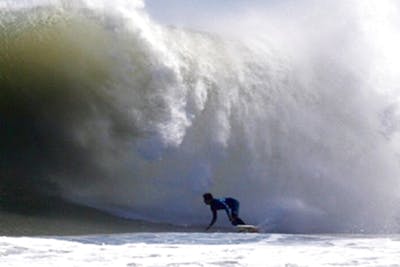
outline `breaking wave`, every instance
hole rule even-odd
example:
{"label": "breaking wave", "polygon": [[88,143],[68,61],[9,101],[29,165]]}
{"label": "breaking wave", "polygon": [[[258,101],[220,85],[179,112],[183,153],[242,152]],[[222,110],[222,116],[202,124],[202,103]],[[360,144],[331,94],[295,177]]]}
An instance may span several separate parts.
{"label": "breaking wave", "polygon": [[[269,18],[252,21],[248,25],[266,25],[246,34],[242,23],[228,35],[218,30],[207,32],[164,26],[151,20],[141,1],[118,1],[112,5],[88,0],[84,1],[35,1],[20,3],[9,1],[0,3],[0,190],[2,206],[11,210],[55,197],[108,211],[119,216],[180,224],[207,224],[210,214],[200,200],[203,192],[210,191],[217,195],[230,195],[240,199],[244,221],[264,225],[268,231],[302,232],[351,232],[364,231],[375,232],[396,231],[399,193],[399,86],[400,68],[399,6],[393,1],[341,1],[333,6],[319,3],[305,19],[302,7],[292,7],[293,17],[288,18],[284,4],[269,11]],[[303,1],[303,6],[311,6],[314,1]]]}

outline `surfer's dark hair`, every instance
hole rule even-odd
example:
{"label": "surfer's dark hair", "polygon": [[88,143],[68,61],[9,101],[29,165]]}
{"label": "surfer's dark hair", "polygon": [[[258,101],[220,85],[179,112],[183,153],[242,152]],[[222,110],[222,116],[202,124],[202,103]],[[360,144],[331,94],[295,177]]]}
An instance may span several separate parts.
{"label": "surfer's dark hair", "polygon": [[205,200],[209,199],[213,199],[213,195],[210,193],[205,193],[204,195],[203,193],[203,197]]}

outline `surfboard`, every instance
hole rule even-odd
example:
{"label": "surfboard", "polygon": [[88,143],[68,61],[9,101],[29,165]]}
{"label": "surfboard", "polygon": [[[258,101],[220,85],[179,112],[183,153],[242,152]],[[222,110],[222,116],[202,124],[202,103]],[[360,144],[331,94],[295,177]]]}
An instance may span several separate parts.
{"label": "surfboard", "polygon": [[260,231],[256,226],[252,225],[237,225],[236,227],[238,231],[238,232],[249,233],[259,233]]}

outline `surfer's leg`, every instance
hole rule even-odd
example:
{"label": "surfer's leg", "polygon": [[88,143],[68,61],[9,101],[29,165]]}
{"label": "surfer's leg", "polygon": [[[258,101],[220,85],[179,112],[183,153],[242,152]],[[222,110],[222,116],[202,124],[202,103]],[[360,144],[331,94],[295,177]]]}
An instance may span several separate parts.
{"label": "surfer's leg", "polygon": [[243,220],[238,217],[237,217],[233,219],[231,223],[233,223],[231,224],[235,226],[238,225],[244,225],[246,224]]}
{"label": "surfer's leg", "polygon": [[246,224],[243,220],[238,217],[234,217],[233,215],[232,225],[244,225]]}
{"label": "surfer's leg", "polygon": [[240,220],[238,213],[239,215],[239,203],[237,202],[235,206],[234,204],[231,208],[231,212],[232,218],[233,218],[231,223],[236,226],[237,225],[245,225],[245,223],[241,218]]}

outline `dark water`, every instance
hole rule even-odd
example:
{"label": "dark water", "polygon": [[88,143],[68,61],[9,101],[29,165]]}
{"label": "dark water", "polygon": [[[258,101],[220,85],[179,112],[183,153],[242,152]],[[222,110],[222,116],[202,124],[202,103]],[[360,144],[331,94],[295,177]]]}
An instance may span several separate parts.
{"label": "dark water", "polygon": [[[182,225],[181,226],[127,219],[118,217],[90,208],[80,206],[53,199],[49,199],[48,204],[35,209],[25,210],[11,211],[0,210],[0,236],[52,236],[75,235],[105,234],[147,232],[194,232],[203,231],[205,227],[198,227],[194,226],[190,227]],[[216,227],[215,231],[228,231],[225,229]]]}

